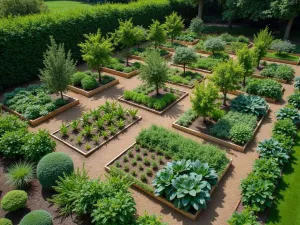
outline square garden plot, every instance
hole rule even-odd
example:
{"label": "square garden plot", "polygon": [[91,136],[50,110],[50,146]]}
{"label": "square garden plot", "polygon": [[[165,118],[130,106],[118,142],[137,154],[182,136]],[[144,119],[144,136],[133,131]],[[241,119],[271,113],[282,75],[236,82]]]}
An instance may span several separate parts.
{"label": "square garden plot", "polygon": [[86,113],[82,114],[82,117],[78,119],[73,121],[67,125],[63,124],[61,125],[60,129],[52,133],[51,136],[65,144],[73,149],[86,156],[90,155],[92,153],[101,147],[136,123],[142,118],[137,115],[138,110],[130,110],[124,108],[120,105],[115,102],[106,102],[105,104],[100,106],[96,109]]}
{"label": "square garden plot", "polygon": [[180,70],[177,68],[170,68],[168,72],[169,73],[169,77],[167,82],[173,84],[189,88],[191,88],[195,87],[195,83],[199,83],[205,80],[205,76],[197,72],[189,71],[183,72],[185,71]]}
{"label": "square garden plot", "polygon": [[287,54],[278,54],[277,52],[269,50],[267,54],[263,59],[264,60],[273,62],[277,62],[287,64],[296,65],[300,65],[300,56],[297,54],[285,53]]}
{"label": "square garden plot", "polygon": [[[173,200],[169,200],[163,195],[154,194],[155,188],[153,181],[156,177],[166,166],[170,166],[173,162],[187,158],[193,160],[198,160],[203,163],[209,160],[208,164],[215,165],[216,167],[217,179],[218,184],[231,165],[231,160],[227,158],[221,150],[214,146],[200,144],[161,127],[153,126],[148,129],[142,131],[136,139],[137,142],[132,145],[107,164],[104,168],[110,173],[121,176],[125,176],[132,182],[134,187],[154,198],[190,219],[195,220],[200,213],[201,209],[196,210],[192,209],[186,210],[182,208],[176,207]],[[217,185],[213,185],[208,193],[209,197],[215,189]],[[184,160],[181,162],[185,162],[188,160]]]}
{"label": "square garden plot", "polygon": [[102,72],[106,72],[111,74],[127,78],[130,78],[138,74],[139,73],[139,69],[141,65],[139,62],[129,63],[127,64],[124,60],[117,58],[111,58],[110,63],[106,65],[102,68]]}
{"label": "square garden plot", "polygon": [[156,94],[156,90],[154,86],[141,85],[131,91],[127,90],[125,91],[123,96],[121,96],[118,100],[126,103],[146,110],[160,115],[164,113],[174,105],[178,102],[185,98],[188,94],[187,92],[172,88],[168,87],[159,88],[159,95]]}
{"label": "square garden plot", "polygon": [[[147,53],[147,48],[132,48],[130,51],[130,58],[139,60],[143,60],[144,56],[145,57]],[[160,56],[166,59],[171,57],[172,55],[173,54],[168,51],[163,49],[159,49],[160,53]]]}

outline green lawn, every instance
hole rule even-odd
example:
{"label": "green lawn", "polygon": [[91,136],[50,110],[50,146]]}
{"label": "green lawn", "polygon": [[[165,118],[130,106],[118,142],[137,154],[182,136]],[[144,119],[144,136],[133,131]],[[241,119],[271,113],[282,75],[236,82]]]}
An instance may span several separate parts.
{"label": "green lawn", "polygon": [[45,2],[48,7],[51,13],[52,12],[59,12],[68,10],[72,9],[83,8],[88,8],[93,6],[92,4],[76,1],[47,1]]}
{"label": "green lawn", "polygon": [[296,62],[300,61],[299,60],[299,57],[298,56],[290,55],[291,54],[283,55],[278,55],[273,52],[268,52],[266,56],[266,57],[278,59],[291,61]]}
{"label": "green lawn", "polygon": [[300,133],[298,133],[298,137],[296,146],[292,155],[291,163],[285,168],[284,173],[283,180],[281,181],[275,198],[276,200],[272,208],[270,213],[269,218],[267,225],[299,225],[300,223],[300,162]]}

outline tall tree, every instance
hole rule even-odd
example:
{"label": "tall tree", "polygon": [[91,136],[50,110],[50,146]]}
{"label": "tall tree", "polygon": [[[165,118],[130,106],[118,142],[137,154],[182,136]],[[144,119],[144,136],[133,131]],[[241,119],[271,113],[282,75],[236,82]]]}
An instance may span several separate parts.
{"label": "tall tree", "polygon": [[203,15],[203,12],[204,0],[188,0],[190,4],[191,3],[193,5],[197,6],[198,8],[198,12],[197,17],[201,19],[202,19]]}
{"label": "tall tree", "polygon": [[243,66],[244,70],[243,79],[243,85],[245,88],[246,84],[246,77],[250,77],[253,73],[253,66],[254,68],[253,59],[253,55],[250,49],[246,46],[242,47],[244,48],[238,50],[237,53],[237,57],[239,64]]}
{"label": "tall tree", "polygon": [[71,75],[76,72],[76,63],[72,60],[70,50],[67,54],[65,51],[64,44],[57,44],[53,38],[54,37],[50,37],[50,45],[48,45],[48,48],[44,54],[44,69],[40,71],[40,77],[41,81],[45,83],[49,89],[55,93],[60,93],[61,99],[63,99],[63,94],[66,90],[71,81]]}
{"label": "tall tree", "polygon": [[174,38],[180,34],[184,28],[184,19],[175,12],[172,13],[172,14],[166,17],[166,21],[164,25],[165,28],[167,32],[168,36],[172,37],[171,38],[171,42],[173,45],[174,39]]}
{"label": "tall tree", "polygon": [[160,55],[159,51],[155,49],[154,49],[150,51],[149,52],[145,58],[145,65],[142,65],[141,67],[139,76],[141,80],[145,82],[149,85],[154,85],[156,89],[156,94],[159,95],[159,88],[163,86],[168,79],[168,66],[166,62]]}
{"label": "tall tree", "polygon": [[241,79],[244,73],[244,69],[238,62],[234,62],[231,58],[230,60],[226,62],[222,62],[215,67],[214,70],[212,77],[210,78],[223,94],[224,98],[223,99],[223,106],[226,106],[227,93],[230,91],[235,90]]}
{"label": "tall tree", "polygon": [[164,28],[164,25],[160,24],[161,23],[157,20],[153,20],[153,23],[150,25],[149,30],[148,36],[147,39],[153,43],[155,48],[159,47],[157,46],[165,42],[167,38],[167,34]]}
{"label": "tall tree", "polygon": [[82,57],[85,62],[87,62],[88,66],[92,69],[96,68],[98,72],[98,78],[100,84],[101,80],[101,72],[102,68],[105,64],[109,63],[110,58],[114,49],[113,45],[110,38],[106,38],[102,36],[100,31],[99,28],[96,34],[88,34],[90,35],[85,34],[84,36],[86,39],[84,43],[80,43],[79,46],[81,49]]}

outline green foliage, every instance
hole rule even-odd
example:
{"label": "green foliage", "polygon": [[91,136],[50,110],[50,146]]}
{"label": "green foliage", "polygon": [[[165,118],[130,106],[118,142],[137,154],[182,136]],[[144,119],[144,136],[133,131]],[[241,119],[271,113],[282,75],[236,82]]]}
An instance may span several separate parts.
{"label": "green foliage", "polygon": [[14,190],[5,194],[1,200],[1,207],[4,211],[8,212],[12,212],[25,207],[27,202],[28,196],[26,192],[21,190]]}
{"label": "green foliage", "polygon": [[197,56],[194,50],[190,48],[186,47],[178,47],[177,49],[176,47],[175,53],[173,56],[173,62],[174,64],[178,64],[183,65],[184,69],[184,73],[185,75],[185,71],[186,65],[189,65],[195,62],[197,62]]}
{"label": "green foliage", "polygon": [[244,71],[243,67],[239,64],[230,59],[228,62],[223,62],[218,64],[214,69],[213,75],[212,75],[211,79],[224,95],[223,101],[223,105],[226,105],[226,99],[228,91],[230,91],[235,90],[240,80],[240,79],[244,73]]}
{"label": "green foliage", "polygon": [[229,225],[259,225],[260,223],[256,221],[257,219],[257,218],[254,213],[250,208],[247,208],[245,209],[239,213],[238,212],[234,212],[231,218],[227,221]]}
{"label": "green foliage", "polygon": [[290,66],[289,65],[285,65],[273,63],[272,64],[268,64],[261,72],[261,76],[274,78],[276,79],[285,80],[289,82],[293,79],[295,74],[295,70]]}
{"label": "green foliage", "polygon": [[258,95],[264,97],[273,98],[271,99],[279,100],[282,98],[283,94],[282,89],[282,85],[278,82],[274,80],[270,79],[249,79],[246,88],[246,92],[253,95]]}
{"label": "green foliage", "polygon": [[276,185],[278,179],[280,178],[281,174],[281,168],[277,161],[272,158],[260,158],[256,160],[255,161],[253,167],[253,172],[252,172],[254,175],[259,177],[263,179],[271,181],[272,183]]}
{"label": "green foliage", "polygon": [[195,112],[191,109],[186,111],[180,116],[181,117],[177,120],[177,124],[181,125],[182,126],[187,127],[196,119],[197,119],[198,116],[196,112]]}
{"label": "green foliage", "polygon": [[167,35],[171,37],[172,44],[175,37],[180,35],[184,27],[184,20],[181,16],[176,13],[178,12],[174,12],[168,16],[166,16],[166,20],[164,24],[165,30],[166,28]]}
{"label": "green foliage", "polygon": [[192,19],[190,24],[189,29],[190,30],[199,36],[200,36],[200,35],[203,30],[205,26],[203,20],[197,17],[193,19]]}
{"label": "green foliage", "polygon": [[172,158],[176,160],[186,159],[187,160],[198,160],[201,162],[207,162],[210,166],[216,170],[219,175],[223,172],[225,168],[229,161],[226,156],[224,152],[214,145],[205,144],[201,144],[190,139],[185,138],[177,133],[169,131],[164,128],[153,125],[148,129],[144,130],[140,133],[136,139],[137,143],[141,145],[150,149],[156,149],[162,151],[168,155],[172,155]]}
{"label": "green foliage", "polygon": [[[195,32],[188,31],[186,32],[184,32],[179,35],[175,37],[176,40],[188,42],[194,42],[197,38],[198,37],[197,34],[193,33]],[[184,44],[183,46],[179,45],[178,47],[184,47]]]}
{"label": "green foliage", "polygon": [[160,45],[165,42],[167,38],[167,34],[164,28],[164,25],[160,24],[161,23],[157,20],[153,20],[153,23],[150,25],[149,30],[149,31],[147,39],[153,43],[156,49],[158,45]]}
{"label": "green foliage", "polygon": [[230,103],[230,106],[233,111],[237,111],[238,112],[251,114],[255,115],[259,118],[266,115],[267,113],[268,106],[265,100],[259,96],[247,95],[242,94],[233,99]]}
{"label": "green foliage", "polygon": [[1,0],[0,3],[0,17],[16,16],[20,16],[32,14],[35,14],[48,11],[47,10],[47,5],[45,4],[43,0]]}
{"label": "green foliage", "polygon": [[[43,60],[42,56],[49,43],[49,36],[53,35],[55,40],[59,43],[65,43],[66,49],[71,50],[74,59],[79,61],[81,57],[80,49],[77,44],[84,41],[83,33],[96,33],[99,27],[104,34],[111,32],[118,27],[118,19],[125,20],[132,16],[134,23],[148,27],[151,23],[151,19],[163,20],[165,15],[169,15],[172,11],[176,11],[188,18],[194,16],[190,12],[191,7],[184,2],[172,2],[165,0],[154,0],[150,1],[140,1],[127,4],[103,4],[95,7],[91,7],[87,10],[76,10],[71,13],[62,12],[60,13],[52,13],[13,18],[9,19],[2,19],[0,23],[1,43],[1,56],[2,62],[0,66],[0,80],[1,88],[5,88],[9,87],[33,80],[38,76],[38,68],[41,68]],[[16,43],[18,43],[18,47],[16,49]],[[4,54],[9,52],[11,54]]]}
{"label": "green foliage", "polygon": [[300,109],[300,92],[296,92],[294,93],[288,97],[288,103],[294,106],[295,108]]}
{"label": "green foliage", "polygon": [[203,120],[206,121],[206,117],[212,116],[212,112],[214,112],[218,106],[217,102],[216,101],[218,98],[218,90],[214,85],[214,84],[210,82],[206,84],[203,82],[199,84],[196,84],[195,88],[193,91],[193,97],[191,97],[192,108],[195,113],[199,116],[201,116],[205,119]]}
{"label": "green foliage", "polygon": [[272,134],[283,135],[284,135],[293,139],[297,134],[297,128],[295,124],[294,124],[292,120],[287,118],[288,119],[283,119],[275,122],[273,127]]}
{"label": "green foliage", "polygon": [[70,50],[66,55],[64,44],[57,44],[53,38],[54,37],[50,37],[51,44],[49,45],[47,50],[44,54],[44,69],[40,71],[40,77],[41,81],[45,83],[49,90],[55,93],[60,93],[62,100],[64,95],[62,93],[66,91],[68,86],[71,81],[71,75],[75,73],[76,69],[75,64],[76,64],[71,58],[71,54]]}
{"label": "green foliage", "polygon": [[216,66],[220,63],[220,60],[214,58],[208,57],[200,57],[196,63],[191,64],[191,68],[197,68],[213,71]]}
{"label": "green foliage", "polygon": [[192,209],[197,211],[201,209],[206,208],[206,203],[210,198],[210,193],[212,186],[216,185],[218,180],[218,176],[215,170],[209,167],[208,163],[202,163],[198,160],[194,161],[188,160],[183,160],[179,161],[175,161],[171,163],[167,163],[165,167],[157,173],[153,182],[153,186],[155,187],[155,195],[164,197],[175,205],[175,207],[183,209],[186,211],[188,211]]}
{"label": "green foliage", "polygon": [[236,41],[236,38],[230,34],[228,33],[224,33],[220,35],[221,40],[227,43],[233,42]]}
{"label": "green foliage", "polygon": [[276,51],[278,55],[286,54],[290,52],[294,52],[292,51],[294,50],[296,46],[289,41],[287,40],[283,40],[277,39],[273,41],[270,47],[270,49]]}
{"label": "green foliage", "polygon": [[298,110],[293,107],[287,107],[287,106],[285,107],[280,109],[275,113],[276,115],[277,120],[290,119],[292,120],[295,125],[298,125],[300,122],[300,114]]}
{"label": "green foliage", "polygon": [[243,81],[243,86],[247,85],[246,84],[246,77],[250,77],[253,73],[253,57],[252,53],[247,46],[244,46],[244,47],[238,50],[237,51],[237,55],[238,61],[243,68],[244,68]]}
{"label": "green foliage", "polygon": [[300,90],[300,77],[296,77],[294,81],[294,86],[295,90]]}
{"label": "green foliage", "polygon": [[8,169],[5,175],[7,179],[7,182],[8,184],[13,186],[14,188],[21,189],[27,186],[34,178],[34,169],[35,169],[33,164],[32,163],[24,162],[21,162],[14,164],[8,168]]}
{"label": "green foliage", "polygon": [[267,50],[268,50],[272,43],[273,39],[272,33],[270,32],[268,27],[264,28],[266,29],[261,30],[258,34],[254,36],[254,44],[253,53],[255,66],[257,66],[258,68],[260,60],[267,54]]}
{"label": "green foliage", "polygon": [[159,95],[159,88],[163,86],[168,79],[168,67],[166,62],[160,55],[159,51],[155,50],[151,50],[145,58],[145,65],[142,65],[139,76],[141,80],[150,86],[155,86],[157,95]]}
{"label": "green foliage", "polygon": [[161,218],[160,218],[155,215],[150,215],[145,212],[145,214],[143,215],[138,217],[137,221],[137,225],[167,225],[167,223],[162,222]]}
{"label": "green foliage", "polygon": [[138,62],[133,63],[132,65],[127,66],[123,63],[125,63],[122,59],[114,58],[110,58],[109,63],[104,66],[113,69],[117,71],[120,71],[125,73],[129,73],[135,70],[138,70],[141,66],[142,65]]}
{"label": "green foliage", "polygon": [[24,216],[22,220],[21,220],[19,225],[53,225],[52,217],[51,214],[44,210],[34,210]]}
{"label": "green foliage", "polygon": [[88,76],[84,77],[81,81],[81,85],[84,90],[92,90],[98,87],[99,86],[97,81],[94,77]]}
{"label": "green foliage", "polygon": [[13,222],[12,224],[11,220],[4,218],[0,218],[0,225],[13,225]]}
{"label": "green foliage", "polygon": [[211,51],[213,54],[214,56],[215,52],[217,52],[224,51],[225,49],[226,43],[223,41],[218,37],[212,37],[205,41],[204,45],[204,49],[207,51]]}
{"label": "green foliage", "polygon": [[0,138],[7,132],[11,131],[15,131],[23,129],[26,129],[28,125],[27,124],[27,123],[19,119],[17,116],[9,114],[1,113],[0,116]]}
{"label": "green foliage", "polygon": [[210,133],[215,136],[219,138],[225,139],[229,139],[234,142],[240,145],[243,145],[253,138],[253,132],[256,126],[256,122],[257,118],[255,115],[248,114],[237,112],[230,111],[224,116],[210,129]]}
{"label": "green foliage", "polygon": [[198,82],[202,81],[204,78],[205,77],[201,74],[197,72],[190,71],[186,71],[185,74],[184,74],[182,70],[176,68],[170,68],[168,71],[168,81],[172,82],[173,83],[186,85],[191,86],[193,86]]}
{"label": "green foliage", "polygon": [[71,84],[75,86],[80,86],[81,84],[82,79],[86,77],[87,75],[86,73],[82,72],[78,72],[74,73],[71,77]]}
{"label": "green foliage", "polygon": [[60,176],[62,176],[65,174],[70,174],[73,172],[74,168],[73,162],[71,158],[67,155],[61,152],[54,152],[48,154],[42,158],[39,162],[37,166],[37,177],[39,181],[44,189],[52,189],[52,188],[56,183]]}

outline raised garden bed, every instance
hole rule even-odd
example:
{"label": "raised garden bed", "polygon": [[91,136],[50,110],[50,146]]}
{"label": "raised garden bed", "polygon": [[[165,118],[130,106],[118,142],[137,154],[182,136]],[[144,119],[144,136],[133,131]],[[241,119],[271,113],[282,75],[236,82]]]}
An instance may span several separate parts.
{"label": "raised garden bed", "polygon": [[169,71],[169,80],[166,82],[173,84],[189,88],[193,88],[197,82],[198,84],[204,80],[205,80],[205,76],[199,73],[190,71],[186,71],[185,75],[182,70],[176,69],[171,68]]}
{"label": "raised garden bed", "polygon": [[275,53],[276,52],[271,52],[269,51],[266,56],[266,57],[263,58],[263,60],[274,62],[285,63],[283,64],[299,65],[300,63],[300,57],[296,55],[290,54],[280,56]]}
{"label": "raised garden bed", "polygon": [[[157,173],[160,170],[168,163],[184,156],[180,154],[186,154],[187,152],[179,146],[177,146],[173,149],[159,149],[159,146],[164,146],[166,147],[178,138],[178,141],[187,148],[187,142],[191,143],[191,145],[198,145],[194,149],[190,149],[190,154],[193,154],[193,150],[195,150],[196,153],[193,160],[205,161],[209,154],[209,145],[203,145],[185,138],[177,134],[155,126],[153,126],[149,129],[143,131],[137,138],[137,142],[132,145],[107,164],[104,168],[109,172],[116,173],[120,175],[126,175],[133,182],[133,186],[148,195],[156,199],[174,210],[187,217],[195,221],[201,211],[192,210],[188,211],[175,207],[172,202],[163,197],[154,195],[154,188],[151,184]],[[226,162],[222,162],[223,165],[216,171],[218,175],[218,183],[230,167],[232,160],[226,158]],[[159,144],[152,147],[153,141],[157,132],[164,136],[157,141]],[[143,143],[143,133],[149,133],[145,135],[150,138],[150,142]],[[211,155],[216,151],[221,151],[214,147],[211,151]],[[176,152],[175,148],[179,147],[184,152]],[[217,185],[212,187],[210,193],[211,195],[214,191]],[[201,148],[205,153],[207,150],[207,155],[204,153],[200,154],[199,149]],[[148,136],[153,132],[154,132],[153,136]],[[210,156],[214,159],[215,155]],[[171,151],[175,151],[173,155]],[[224,154],[223,157],[227,158]]]}
{"label": "raised garden bed", "polygon": [[175,52],[175,49],[178,47],[184,47],[186,46],[178,42],[174,42],[173,45],[171,42],[167,42],[165,43],[161,46],[159,46],[159,48],[170,52]]}
{"label": "raised garden bed", "polygon": [[102,72],[106,72],[111,74],[127,78],[130,78],[138,74],[139,73],[139,69],[141,64],[139,62],[129,63],[129,65],[127,66],[125,61],[121,59],[116,58],[112,58],[111,61],[111,63],[102,68]]}
{"label": "raised garden bed", "polygon": [[[200,39],[199,39],[195,33],[191,32],[183,32],[182,34],[176,37],[175,36],[174,42],[179,43],[183,45],[194,45],[198,43]],[[168,39],[168,41],[171,41],[171,39]]]}
{"label": "raised garden bed", "polygon": [[[148,49],[145,48],[134,48],[130,50],[130,58],[138,60],[143,60],[144,55],[146,50]],[[161,57],[165,58],[166,59],[171,57],[172,55],[173,54],[168,51],[163,49],[160,49],[160,53]]]}
{"label": "raised garden bed", "polygon": [[154,87],[150,87],[146,85],[141,85],[131,91],[125,91],[123,96],[119,97],[118,100],[137,107],[141,108],[159,115],[161,115],[169,109],[178,102],[185,98],[188,94],[187,92],[172,88],[168,87],[160,88],[159,91],[160,95],[158,96],[156,95],[156,91]]}
{"label": "raised garden bed", "polygon": [[81,118],[73,121],[67,125],[62,124],[61,128],[51,134],[51,136],[65,144],[74,150],[84,155],[84,156],[88,156],[101,147],[106,144],[117,136],[142,119],[141,117],[136,115],[138,110],[129,110],[125,109],[120,105],[114,102],[106,102],[105,105],[100,106],[96,109],[90,112],[83,114]]}
{"label": "raised garden bed", "polygon": [[16,115],[23,120],[26,120],[32,126],[36,126],[49,119],[54,117],[59,114],[79,104],[79,100],[74,98],[67,95],[63,95],[65,100],[60,99],[60,97],[54,94],[50,94],[44,86],[38,85],[33,85],[26,88],[19,88],[10,93],[5,94],[3,103],[1,106],[4,110]]}

